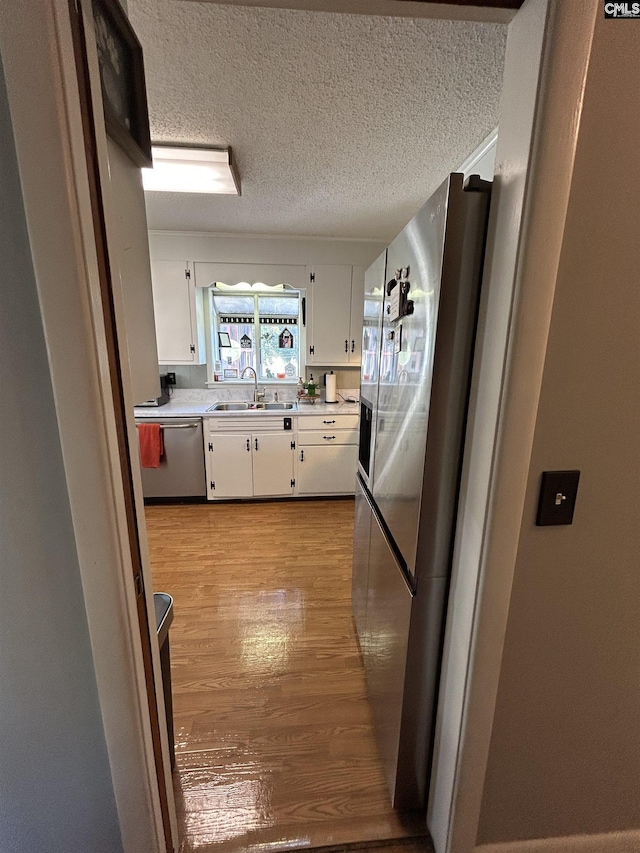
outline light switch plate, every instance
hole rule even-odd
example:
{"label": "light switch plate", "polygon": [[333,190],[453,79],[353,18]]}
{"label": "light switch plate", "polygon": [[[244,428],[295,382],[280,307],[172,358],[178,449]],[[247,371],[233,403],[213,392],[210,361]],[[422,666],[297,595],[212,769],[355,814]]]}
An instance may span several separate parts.
{"label": "light switch plate", "polygon": [[544,471],[542,476],[536,524],[537,526],[560,525],[568,525],[572,524],[577,494],[580,471],[574,470],[570,471]]}

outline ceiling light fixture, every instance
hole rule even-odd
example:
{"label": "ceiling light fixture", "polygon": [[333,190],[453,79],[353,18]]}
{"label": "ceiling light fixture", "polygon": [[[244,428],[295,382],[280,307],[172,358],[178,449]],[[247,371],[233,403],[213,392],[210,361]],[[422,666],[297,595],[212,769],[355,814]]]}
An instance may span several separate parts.
{"label": "ceiling light fixture", "polygon": [[231,148],[170,147],[166,146],[152,146],[153,169],[142,169],[144,190],[151,191],[230,194],[240,195],[240,179],[233,160]]}

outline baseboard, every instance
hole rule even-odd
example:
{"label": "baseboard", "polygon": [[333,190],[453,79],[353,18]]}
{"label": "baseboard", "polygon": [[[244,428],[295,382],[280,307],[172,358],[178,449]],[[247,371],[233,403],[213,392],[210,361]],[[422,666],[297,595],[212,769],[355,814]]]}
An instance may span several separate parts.
{"label": "baseboard", "polygon": [[584,835],[579,835],[497,843],[480,845],[475,847],[475,853],[640,853],[640,830],[627,830],[629,831]]}

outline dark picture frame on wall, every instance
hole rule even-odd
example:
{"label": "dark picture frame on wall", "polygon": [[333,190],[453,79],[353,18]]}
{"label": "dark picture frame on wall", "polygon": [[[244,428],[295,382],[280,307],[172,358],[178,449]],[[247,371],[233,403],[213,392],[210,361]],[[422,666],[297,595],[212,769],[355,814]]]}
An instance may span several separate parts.
{"label": "dark picture frame on wall", "polygon": [[136,165],[142,168],[152,168],[151,143],[142,48],[118,0],[92,0],[92,6],[106,127],[107,133],[125,152]]}

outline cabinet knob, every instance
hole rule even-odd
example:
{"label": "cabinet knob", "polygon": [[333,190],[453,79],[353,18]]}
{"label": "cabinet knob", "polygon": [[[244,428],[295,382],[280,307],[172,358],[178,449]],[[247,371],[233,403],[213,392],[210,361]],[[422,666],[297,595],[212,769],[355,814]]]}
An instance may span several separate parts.
{"label": "cabinet knob", "polygon": [[304,460],[304,450],[302,449],[300,453],[300,461],[303,462]]}
{"label": "cabinet knob", "polygon": [[345,340],[345,351],[347,354],[348,350],[348,340]]}
{"label": "cabinet knob", "polygon": [[355,339],[352,339],[351,344],[351,353],[354,353],[355,351]]}
{"label": "cabinet knob", "polygon": [[249,453],[251,449],[250,444],[250,439],[247,439],[246,442],[246,449]]}
{"label": "cabinet knob", "polygon": [[259,447],[258,443],[258,439],[256,437],[255,442],[255,450],[258,451]]}
{"label": "cabinet knob", "polygon": [[326,440],[333,440],[337,437],[334,435],[328,436],[326,435],[322,437]]}

